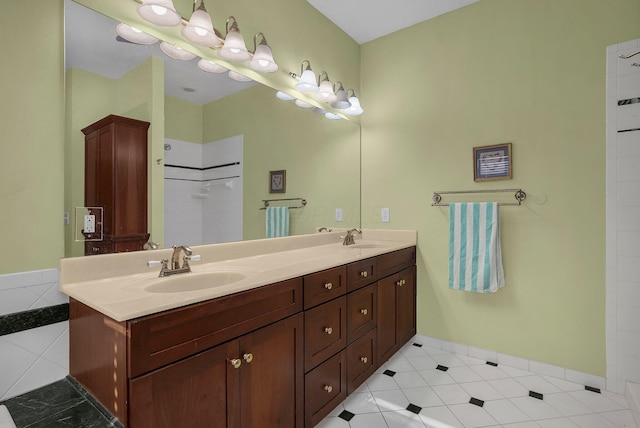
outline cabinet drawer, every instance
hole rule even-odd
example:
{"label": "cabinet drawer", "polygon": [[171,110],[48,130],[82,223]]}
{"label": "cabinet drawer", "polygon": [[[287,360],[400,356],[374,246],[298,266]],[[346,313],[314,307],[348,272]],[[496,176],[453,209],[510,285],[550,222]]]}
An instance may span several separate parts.
{"label": "cabinet drawer", "polygon": [[411,266],[415,265],[416,261],[416,246],[381,255],[376,258],[376,263],[378,271],[378,278],[383,278],[389,275],[400,271]]}
{"label": "cabinet drawer", "polygon": [[347,393],[350,394],[355,390],[370,376],[375,372],[377,366],[376,357],[376,330],[373,329],[356,341],[347,347]]}
{"label": "cabinet drawer", "polygon": [[310,372],[305,377],[305,428],[312,428],[317,424],[341,402],[345,399],[347,394],[346,387],[346,352],[343,350]]}
{"label": "cabinet drawer", "polygon": [[328,302],[305,312],[305,371],[308,371],[346,346],[346,295]]}
{"label": "cabinet drawer", "polygon": [[114,252],[113,247],[113,243],[110,241],[104,240],[102,241],[85,241],[85,255],[93,255],[113,253]]}
{"label": "cabinet drawer", "polygon": [[347,296],[347,342],[351,343],[359,337],[376,326],[377,320],[377,284],[372,284],[351,293]]}
{"label": "cabinet drawer", "polygon": [[199,352],[296,313],[302,311],[302,277],[218,298],[204,302],[132,320],[128,322],[129,334],[128,341],[129,351],[129,377],[134,377]]}
{"label": "cabinet drawer", "polygon": [[304,291],[304,308],[306,309],[328,301],[340,296],[346,293],[346,267],[342,266],[336,268],[330,269],[303,277]]}
{"label": "cabinet drawer", "polygon": [[357,289],[374,282],[379,278],[376,265],[376,257],[367,259],[351,263],[347,266],[347,291],[349,292]]}

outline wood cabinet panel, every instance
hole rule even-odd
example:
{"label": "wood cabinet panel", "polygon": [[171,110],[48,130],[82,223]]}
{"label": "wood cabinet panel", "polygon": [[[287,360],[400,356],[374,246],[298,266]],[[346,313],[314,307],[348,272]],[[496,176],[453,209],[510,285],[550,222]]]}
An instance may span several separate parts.
{"label": "wood cabinet panel", "polygon": [[347,298],[347,341],[349,344],[377,325],[377,284],[375,283],[357,290],[349,294]]}
{"label": "wood cabinet panel", "polygon": [[314,274],[303,276],[304,289],[304,308],[307,309],[325,302],[345,294],[346,292],[346,266],[339,267],[322,271]]}
{"label": "wood cabinet panel", "polygon": [[305,376],[305,428],[312,428],[317,424],[341,402],[347,397],[346,380],[346,352],[343,350],[332,357],[314,369]]}
{"label": "wood cabinet panel", "polygon": [[377,350],[376,345],[376,329],[370,331],[347,347],[347,393],[350,394],[355,390],[369,377],[374,373],[377,368],[377,363],[376,354]]}
{"label": "wood cabinet panel", "polygon": [[244,334],[252,330],[296,313],[302,311],[302,278],[297,278],[246,291],[204,302],[132,320],[129,325],[130,333],[128,346],[130,350],[129,369],[130,376],[134,377]]}
{"label": "wood cabinet panel", "polygon": [[329,357],[342,349],[346,346],[346,295],[338,298],[309,310],[304,312],[305,324],[305,371],[308,371]]}
{"label": "wood cabinet panel", "polygon": [[351,263],[347,267],[347,291],[350,292],[376,281],[380,277],[377,275],[376,258],[367,259]]}
{"label": "wood cabinet panel", "polygon": [[378,256],[376,260],[376,263],[378,271],[378,277],[381,278],[400,271],[416,264],[416,247],[411,247],[409,248],[403,249]]}

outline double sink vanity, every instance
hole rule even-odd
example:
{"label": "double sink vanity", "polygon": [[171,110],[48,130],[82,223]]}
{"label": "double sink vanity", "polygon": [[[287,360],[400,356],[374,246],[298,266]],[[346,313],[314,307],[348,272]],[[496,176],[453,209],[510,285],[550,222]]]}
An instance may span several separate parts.
{"label": "double sink vanity", "polygon": [[148,268],[146,263],[172,257],[171,249],[64,259],[61,263],[61,290],[70,296],[70,374],[126,427],[313,427],[360,385],[416,332],[416,231],[365,230],[353,245],[343,245],[337,232],[192,247],[193,254],[201,257],[201,261],[190,261],[192,272],[159,277],[160,268]]}

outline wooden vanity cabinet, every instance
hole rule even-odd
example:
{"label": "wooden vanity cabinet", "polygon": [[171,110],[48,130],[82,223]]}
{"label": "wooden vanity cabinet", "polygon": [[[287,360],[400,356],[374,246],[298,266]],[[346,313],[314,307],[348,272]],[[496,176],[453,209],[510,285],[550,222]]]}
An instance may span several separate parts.
{"label": "wooden vanity cabinet", "polygon": [[378,364],[380,365],[386,361],[406,343],[416,332],[416,267],[412,266],[400,272],[381,279],[378,283],[378,320],[377,324],[378,338]]}
{"label": "wooden vanity cabinet", "polygon": [[[90,209],[90,213],[96,215],[96,233],[85,233],[85,255],[142,250],[149,237],[147,225],[147,133],[150,123],[114,115],[110,115],[82,129],[85,139],[85,207],[103,207],[103,224],[99,224],[99,213]],[[101,225],[103,229],[103,236],[98,232]]]}

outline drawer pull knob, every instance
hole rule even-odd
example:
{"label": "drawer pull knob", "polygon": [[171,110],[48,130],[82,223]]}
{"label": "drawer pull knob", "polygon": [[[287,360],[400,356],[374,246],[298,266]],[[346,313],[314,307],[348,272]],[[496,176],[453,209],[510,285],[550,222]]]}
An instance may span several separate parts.
{"label": "drawer pull knob", "polygon": [[243,359],[248,363],[251,363],[254,357],[253,356],[251,353],[246,353],[243,355]]}
{"label": "drawer pull knob", "polygon": [[360,310],[360,313],[364,315],[367,315],[368,314],[368,310],[365,308],[364,308]]}
{"label": "drawer pull knob", "polygon": [[237,369],[241,367],[242,361],[239,359],[232,359],[231,358],[230,363],[233,367],[233,368]]}
{"label": "drawer pull knob", "polygon": [[329,393],[331,393],[333,389],[333,387],[329,385],[325,385],[324,384],[323,389]]}
{"label": "drawer pull knob", "polygon": [[361,271],[360,274],[361,277],[366,278],[368,276],[368,272],[366,271]]}
{"label": "drawer pull knob", "polygon": [[331,290],[333,286],[331,282],[329,282],[324,284],[324,288],[328,290]]}
{"label": "drawer pull knob", "polygon": [[325,326],[324,331],[326,334],[331,335],[333,331],[331,327],[326,327]]}
{"label": "drawer pull knob", "polygon": [[363,357],[360,357],[360,361],[364,364],[367,364],[368,360],[369,359],[365,356],[361,356]]}
{"label": "drawer pull knob", "polygon": [[397,284],[398,286],[402,286],[406,284],[406,280],[402,279],[398,281],[397,280]]}

